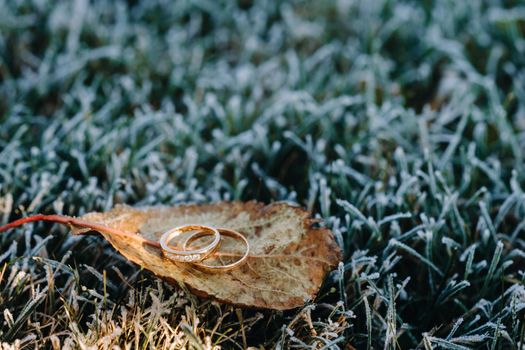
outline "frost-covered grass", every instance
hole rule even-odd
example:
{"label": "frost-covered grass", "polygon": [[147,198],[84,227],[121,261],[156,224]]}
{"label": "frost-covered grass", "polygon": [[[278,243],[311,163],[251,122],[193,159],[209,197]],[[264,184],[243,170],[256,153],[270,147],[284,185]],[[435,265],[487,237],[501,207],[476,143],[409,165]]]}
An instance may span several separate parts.
{"label": "frost-covered grass", "polygon": [[31,225],[0,236],[0,339],[4,348],[107,348],[128,343],[128,348],[242,348],[248,346],[323,349],[465,349],[469,348],[502,349],[523,347],[525,294],[525,4],[520,1],[271,1],[94,1],[0,0],[0,223],[37,212],[74,215],[110,209],[115,204],[151,205],[241,199],[293,201],[314,211],[335,234],[345,253],[345,263],[329,276],[317,300],[291,312],[243,311],[193,297],[189,292],[169,286],[125,260],[99,237],[71,238],[66,228],[44,224]]}

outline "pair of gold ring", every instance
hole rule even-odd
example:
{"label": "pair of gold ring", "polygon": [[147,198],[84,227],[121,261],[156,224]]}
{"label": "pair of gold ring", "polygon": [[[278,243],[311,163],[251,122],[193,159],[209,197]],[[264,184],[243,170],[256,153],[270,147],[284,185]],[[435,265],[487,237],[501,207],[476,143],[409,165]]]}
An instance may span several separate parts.
{"label": "pair of gold ring", "polygon": [[[177,227],[166,232],[161,236],[159,241],[163,254],[168,258],[175,261],[190,263],[200,268],[213,272],[219,272],[231,270],[241,265],[247,258],[249,254],[250,248],[248,240],[240,233],[231,229],[221,228],[214,228],[209,226],[190,224]],[[244,254],[238,259],[232,263],[221,265],[208,265],[203,262],[210,257],[220,248],[221,244],[222,236],[228,236],[242,241],[245,246]],[[188,249],[193,242],[200,238],[207,236],[213,236],[213,240],[208,244],[203,247],[196,249]],[[180,249],[174,249],[170,244],[176,237],[190,231],[194,231],[183,242]]]}

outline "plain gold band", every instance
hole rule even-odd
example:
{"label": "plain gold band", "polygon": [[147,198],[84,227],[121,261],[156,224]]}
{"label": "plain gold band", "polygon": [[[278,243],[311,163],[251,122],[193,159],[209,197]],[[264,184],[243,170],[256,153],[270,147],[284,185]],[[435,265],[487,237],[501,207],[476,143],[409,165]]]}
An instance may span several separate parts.
{"label": "plain gold band", "polygon": [[[246,250],[242,257],[238,260],[233,263],[224,265],[220,265],[216,266],[203,264],[202,262],[192,262],[193,265],[205,270],[212,272],[221,272],[228,271],[237,267],[244,263],[248,256],[250,251],[250,246],[248,240],[240,233],[236,231],[228,229],[222,228],[217,229],[221,235],[228,236],[242,240],[246,246]],[[188,244],[197,239],[204,236],[208,235],[210,234],[204,231],[199,231],[192,234],[186,239],[182,245],[183,250],[187,248]]]}
{"label": "plain gold band", "polygon": [[[191,224],[177,227],[166,232],[162,235],[159,241],[160,245],[165,256],[172,260],[183,262],[194,262],[203,260],[219,248],[221,240],[221,235],[217,229],[208,226]],[[197,231],[198,231],[190,236],[191,237],[199,233],[214,236],[214,240],[205,247],[193,250],[186,250],[185,247],[180,250],[170,248],[168,244],[173,238],[185,232],[192,231]]]}

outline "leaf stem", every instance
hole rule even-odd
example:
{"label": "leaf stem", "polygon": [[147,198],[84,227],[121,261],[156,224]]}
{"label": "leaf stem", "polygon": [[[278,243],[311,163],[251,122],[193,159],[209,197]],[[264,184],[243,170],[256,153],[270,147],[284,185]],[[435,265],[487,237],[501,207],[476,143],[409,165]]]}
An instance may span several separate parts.
{"label": "leaf stem", "polygon": [[[59,223],[65,225],[91,229],[92,230],[136,238],[136,234],[112,228],[105,225],[87,222],[74,217],[59,215],[47,215],[39,214],[27,217],[16,220],[0,227],[0,233],[10,229],[18,227],[31,222],[44,221]],[[157,241],[148,240],[143,238],[145,244],[160,249],[160,245]]]}

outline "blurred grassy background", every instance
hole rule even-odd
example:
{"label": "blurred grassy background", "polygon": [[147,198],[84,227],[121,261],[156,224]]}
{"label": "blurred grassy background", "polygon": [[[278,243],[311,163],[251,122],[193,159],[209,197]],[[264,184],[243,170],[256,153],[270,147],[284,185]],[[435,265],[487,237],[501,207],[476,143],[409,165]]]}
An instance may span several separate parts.
{"label": "blurred grassy background", "polygon": [[520,348],[524,338],[525,196],[523,192],[525,139],[525,4],[520,1],[297,1],[94,1],[0,0],[0,223],[37,212],[73,215],[109,209],[117,203],[150,205],[231,200],[292,201],[310,209],[330,227],[345,252],[345,263],[327,279],[318,299],[299,310],[283,313],[238,310],[195,298],[186,291],[173,288],[131,265],[100,238],[72,238],[64,228],[39,223],[0,236],[0,338],[6,348],[109,348],[114,345],[147,348],[241,348],[245,347],[333,349],[481,348],[496,349]]}

